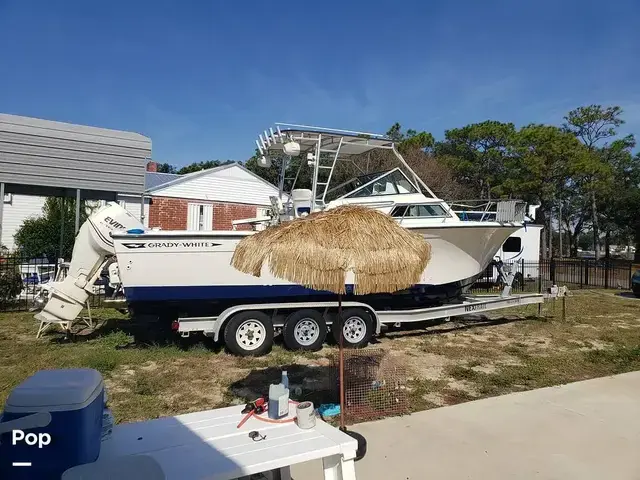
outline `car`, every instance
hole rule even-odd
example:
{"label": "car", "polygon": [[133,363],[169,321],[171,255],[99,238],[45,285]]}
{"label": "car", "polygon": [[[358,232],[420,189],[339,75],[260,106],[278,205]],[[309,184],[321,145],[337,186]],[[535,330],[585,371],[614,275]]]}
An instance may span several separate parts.
{"label": "car", "polygon": [[640,298],[640,270],[637,270],[633,275],[631,280],[632,286],[632,290],[636,297]]}

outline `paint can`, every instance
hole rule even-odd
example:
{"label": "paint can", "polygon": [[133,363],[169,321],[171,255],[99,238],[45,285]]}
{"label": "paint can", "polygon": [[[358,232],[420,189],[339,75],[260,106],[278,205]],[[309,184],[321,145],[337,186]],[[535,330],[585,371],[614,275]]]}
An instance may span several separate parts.
{"label": "paint can", "polygon": [[296,422],[300,429],[309,429],[314,427],[316,423],[316,419],[314,407],[312,402],[308,401],[300,402],[296,407]]}

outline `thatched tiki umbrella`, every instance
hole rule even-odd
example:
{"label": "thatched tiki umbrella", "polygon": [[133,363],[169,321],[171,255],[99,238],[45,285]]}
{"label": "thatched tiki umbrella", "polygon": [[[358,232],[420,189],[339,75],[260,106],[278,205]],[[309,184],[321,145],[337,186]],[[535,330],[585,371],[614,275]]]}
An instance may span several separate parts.
{"label": "thatched tiki umbrella", "polygon": [[242,240],[237,246],[231,262],[237,270],[259,277],[265,264],[274,276],[317,290],[328,291],[338,294],[339,346],[341,425],[344,429],[344,396],[343,323],[341,307],[341,296],[346,292],[345,283],[351,278],[354,285],[354,294],[392,293],[419,283],[421,275],[430,260],[431,248],[421,235],[413,233],[402,227],[391,217],[374,209],[360,206],[342,206],[326,211],[313,213],[306,217],[286,222],[268,228]]}

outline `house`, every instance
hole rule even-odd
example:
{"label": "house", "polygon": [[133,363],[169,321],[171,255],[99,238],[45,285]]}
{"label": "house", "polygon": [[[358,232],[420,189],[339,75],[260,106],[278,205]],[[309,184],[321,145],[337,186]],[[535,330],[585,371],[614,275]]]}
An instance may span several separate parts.
{"label": "house", "polygon": [[[145,200],[143,222],[149,228],[157,227],[166,230],[232,230],[232,220],[265,216],[271,204],[269,197],[278,195],[278,188],[251,172],[238,162],[184,175],[158,173],[155,162],[148,162],[145,178]],[[15,248],[14,235],[25,219],[40,215],[45,201],[45,197],[6,194],[4,198],[4,214],[1,244],[11,250]],[[136,218],[141,219],[141,196],[118,194],[116,200]],[[249,225],[237,227],[248,229]]]}
{"label": "house", "polygon": [[[270,196],[278,196],[278,189],[240,164],[236,163],[221,166],[184,175],[171,175],[154,173],[155,164],[151,161],[147,168],[147,177],[151,183],[147,185],[146,195],[150,197],[148,220],[148,227],[159,227],[165,230],[232,230],[232,220],[265,216],[270,206]],[[138,199],[137,205],[138,211],[140,207]]]}

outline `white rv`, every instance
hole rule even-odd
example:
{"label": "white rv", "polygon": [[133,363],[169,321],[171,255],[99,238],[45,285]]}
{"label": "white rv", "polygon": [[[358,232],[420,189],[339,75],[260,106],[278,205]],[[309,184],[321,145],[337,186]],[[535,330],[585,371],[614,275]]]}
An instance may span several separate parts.
{"label": "white rv", "polygon": [[[515,288],[522,287],[525,282],[533,282],[537,280],[540,274],[539,270],[540,244],[543,226],[532,223],[538,206],[529,206],[524,227],[511,234],[496,253],[495,258],[496,262],[512,265],[516,272],[513,284]],[[493,202],[481,201],[466,201],[453,203],[452,207],[457,215],[463,220],[480,221],[495,221],[497,213],[493,208]],[[477,281],[482,282],[499,283],[501,279],[496,265],[490,265],[485,274]]]}

